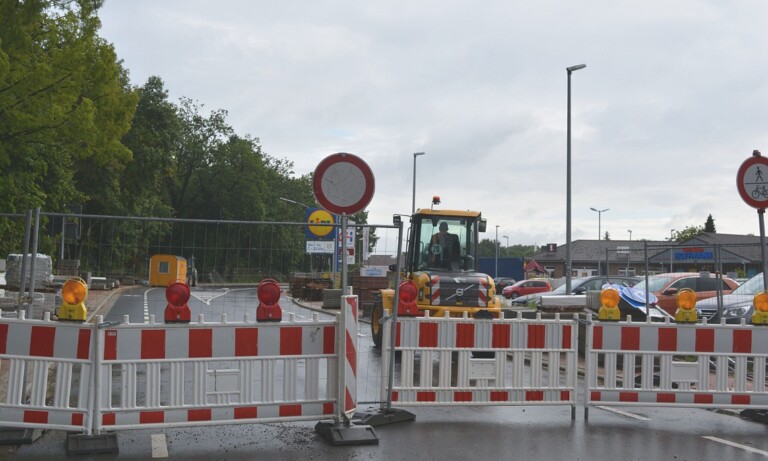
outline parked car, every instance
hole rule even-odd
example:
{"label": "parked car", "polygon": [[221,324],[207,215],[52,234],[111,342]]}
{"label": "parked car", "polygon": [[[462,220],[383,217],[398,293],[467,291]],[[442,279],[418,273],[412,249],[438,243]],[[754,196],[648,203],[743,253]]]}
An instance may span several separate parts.
{"label": "parked car", "polygon": [[551,291],[551,286],[548,279],[531,279],[527,280],[522,280],[505,287],[502,291],[502,295],[507,299],[515,299],[521,296],[538,293]]}
{"label": "parked car", "polygon": [[[586,305],[586,295],[587,291],[596,290],[601,290],[603,285],[611,283],[616,283],[628,286],[634,286],[642,279],[639,277],[623,276],[595,276],[571,278],[571,295],[578,295],[582,298],[571,304],[577,304]],[[532,301],[535,301],[537,305],[541,305],[541,301],[542,297],[567,296],[565,283],[551,291],[546,293],[536,293],[519,297],[511,301],[515,304],[527,304]]]}
{"label": "parked car", "polygon": [[[668,273],[649,276],[647,290],[655,295],[658,299],[656,304],[673,316],[677,308],[676,295],[681,289],[688,288],[693,290],[697,297],[697,302],[716,296],[719,287],[724,295],[729,294],[739,286],[735,281],[726,277],[719,278],[712,274],[704,273],[687,272],[683,273]],[[634,287],[640,290],[646,290],[646,284],[644,279]]]}
{"label": "parked car", "polygon": [[742,319],[746,319],[746,323],[750,323],[752,315],[754,312],[753,300],[755,295],[759,292],[764,290],[764,286],[763,273],[759,274],[749,279],[734,290],[731,294],[727,294],[722,297],[722,316],[718,311],[718,300],[716,296],[697,302],[696,307],[700,318],[707,318],[708,323],[720,323],[721,319],[725,319],[725,323],[740,323]]}
{"label": "parked car", "polygon": [[494,283],[496,287],[496,293],[501,294],[503,289],[508,286],[515,284],[517,282],[515,278],[502,277],[498,277],[494,279]]}

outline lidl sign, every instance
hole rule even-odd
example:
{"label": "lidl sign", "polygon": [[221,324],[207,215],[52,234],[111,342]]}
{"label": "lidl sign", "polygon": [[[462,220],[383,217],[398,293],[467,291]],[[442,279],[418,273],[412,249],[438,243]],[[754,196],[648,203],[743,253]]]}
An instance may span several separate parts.
{"label": "lidl sign", "polygon": [[331,213],[324,209],[318,208],[308,208],[306,211],[305,220],[308,224],[305,229],[305,236],[308,240],[329,239],[333,239],[336,234],[336,226],[322,224],[334,224],[334,217]]}

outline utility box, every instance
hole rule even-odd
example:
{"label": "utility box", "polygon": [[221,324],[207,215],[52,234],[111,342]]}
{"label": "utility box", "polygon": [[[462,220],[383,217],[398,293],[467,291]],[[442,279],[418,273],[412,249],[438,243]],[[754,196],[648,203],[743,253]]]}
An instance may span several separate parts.
{"label": "utility box", "polygon": [[186,283],[187,271],[187,260],[183,257],[171,255],[154,255],[150,258],[149,277],[149,285],[164,287],[174,282]]}

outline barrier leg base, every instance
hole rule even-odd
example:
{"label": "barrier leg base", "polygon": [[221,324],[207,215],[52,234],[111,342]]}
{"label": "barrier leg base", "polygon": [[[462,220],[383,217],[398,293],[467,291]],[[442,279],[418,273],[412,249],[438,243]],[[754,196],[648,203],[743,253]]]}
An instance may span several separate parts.
{"label": "barrier leg base", "polygon": [[89,435],[76,433],[67,433],[66,450],[68,455],[103,453],[119,453],[117,434],[113,433],[93,434]]}
{"label": "barrier leg base", "polygon": [[415,414],[402,409],[392,409],[388,410],[382,409],[373,409],[368,412],[354,413],[355,424],[363,424],[373,426],[378,426],[416,420]]}
{"label": "barrier leg base", "polygon": [[333,446],[352,445],[379,444],[379,440],[373,428],[369,426],[359,426],[342,423],[328,422],[318,422],[315,427],[317,433]]}
{"label": "barrier leg base", "polygon": [[41,433],[40,429],[22,428],[2,428],[0,431],[0,445],[15,445],[30,444],[40,437]]}

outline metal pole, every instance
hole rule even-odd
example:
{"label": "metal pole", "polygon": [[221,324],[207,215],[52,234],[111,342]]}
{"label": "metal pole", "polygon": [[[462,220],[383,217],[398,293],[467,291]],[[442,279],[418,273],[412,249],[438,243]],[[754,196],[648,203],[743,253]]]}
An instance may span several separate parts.
{"label": "metal pole", "polygon": [[670,254],[670,268],[669,272],[672,273],[673,271],[673,248],[672,244],[673,240],[673,234],[675,230],[676,229],[671,229],[670,234],[670,250],[669,248]]}
{"label": "metal pole", "polygon": [[566,293],[571,293],[571,273],[572,269],[571,252],[571,76],[572,72],[583,68],[587,65],[581,64],[566,68],[567,72],[567,171],[566,216],[566,263],[565,271],[566,283]]}
{"label": "metal pole", "polygon": [[765,227],[764,218],[765,210],[765,208],[758,209],[759,224],[760,236],[760,242],[762,265],[764,287],[768,288],[768,263],[766,260],[765,235]]}
{"label": "metal pole", "polygon": [[25,226],[25,232],[22,253],[21,270],[19,290],[19,296],[23,297],[26,290],[26,280],[27,258],[29,251],[29,242],[31,230],[32,209],[26,211]]}
{"label": "metal pole", "polygon": [[425,152],[415,152],[417,153],[413,153],[413,180],[412,203],[412,210],[411,214],[412,216],[415,212],[415,203],[416,181],[416,160],[417,156],[421,155],[425,155]]}
{"label": "metal pole", "polygon": [[40,207],[35,208],[35,219],[34,232],[32,235],[32,243],[30,269],[30,282],[28,292],[29,301],[28,314],[29,320],[33,319],[35,284],[35,275],[38,244],[38,240],[40,217]]}
{"label": "metal pole", "polygon": [[398,238],[396,266],[395,288],[392,312],[389,321],[391,321],[390,338],[390,354],[389,358],[387,392],[386,411],[391,412],[395,364],[395,356],[397,321],[397,313],[399,306],[399,291],[401,270],[400,259],[401,261],[403,225],[401,219],[398,223]]}
{"label": "metal pole", "polygon": [[498,231],[499,225],[495,225],[496,229],[495,245],[496,249],[495,256],[495,268],[494,277],[498,277],[498,264],[499,250]]}

